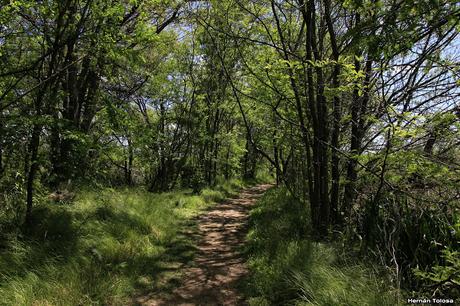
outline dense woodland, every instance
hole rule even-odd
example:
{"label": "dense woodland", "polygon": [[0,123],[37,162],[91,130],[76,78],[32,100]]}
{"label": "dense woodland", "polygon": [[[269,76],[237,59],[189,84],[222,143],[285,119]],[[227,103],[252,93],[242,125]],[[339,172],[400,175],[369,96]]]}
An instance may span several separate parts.
{"label": "dense woodland", "polygon": [[[70,207],[84,190],[111,188],[140,188],[151,194],[188,190],[196,196],[234,178],[249,181],[270,180],[295,204],[278,207],[306,213],[299,226],[306,228],[304,236],[316,243],[331,244],[345,254],[379,267],[380,275],[390,283],[397,297],[415,291],[421,296],[460,297],[460,71],[460,2],[452,0],[140,0],[64,0],[56,1],[2,0],[0,4],[0,255],[0,290],[7,287],[15,271],[2,272],[17,244],[48,238],[38,235],[44,207]],[[62,215],[59,223],[71,222]],[[271,301],[278,306],[288,300]]]}

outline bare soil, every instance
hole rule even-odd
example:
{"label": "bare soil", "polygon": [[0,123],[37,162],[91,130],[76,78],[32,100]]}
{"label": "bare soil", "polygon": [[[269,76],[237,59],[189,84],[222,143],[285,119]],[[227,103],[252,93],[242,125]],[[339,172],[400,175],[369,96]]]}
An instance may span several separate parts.
{"label": "bare soil", "polygon": [[237,198],[230,199],[216,205],[198,218],[198,226],[200,238],[197,244],[197,253],[192,263],[183,268],[182,279],[179,286],[169,294],[155,294],[155,296],[146,296],[138,298],[136,302],[140,305],[156,306],[171,305],[189,306],[194,305],[246,305],[243,296],[239,293],[238,286],[242,279],[248,272],[243,258],[240,252],[241,246],[243,245],[247,229],[246,225],[249,211],[251,207],[256,201],[271,185],[266,184],[249,188],[242,191]]}

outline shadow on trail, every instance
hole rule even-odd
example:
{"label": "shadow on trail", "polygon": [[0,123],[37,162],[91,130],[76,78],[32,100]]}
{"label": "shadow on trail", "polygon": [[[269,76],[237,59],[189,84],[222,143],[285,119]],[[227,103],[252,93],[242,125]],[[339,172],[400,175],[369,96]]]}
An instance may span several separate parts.
{"label": "shadow on trail", "polygon": [[204,213],[195,219],[197,226],[197,231],[184,233],[190,240],[197,242],[197,249],[193,260],[177,268],[183,278],[173,290],[168,292],[162,291],[150,292],[149,294],[136,299],[136,305],[245,305],[245,301],[239,293],[239,284],[248,272],[240,249],[243,244],[247,228],[247,220],[250,208],[255,202],[271,185],[260,185],[242,191],[238,197],[229,199],[210,208]]}
{"label": "shadow on trail", "polygon": [[[31,271],[40,278],[46,278],[49,271],[48,267],[69,273],[77,273],[79,279],[83,279],[81,291],[93,300],[102,301],[101,288],[110,287],[120,274],[134,280],[134,289],[142,294],[158,290],[167,290],[178,285],[179,280],[177,271],[192,260],[196,251],[193,235],[188,235],[187,231],[193,232],[194,223],[186,222],[177,224],[177,228],[185,228],[186,232],[180,234],[171,241],[163,242],[152,237],[149,224],[135,215],[114,209],[111,205],[98,207],[94,210],[83,213],[70,211],[68,207],[51,204],[46,206],[36,207],[33,211],[31,226],[14,240],[6,241],[4,248],[0,249],[0,281],[5,282],[11,278],[19,279],[26,276]],[[138,244],[128,235],[136,235],[141,243],[148,243],[154,250],[151,255],[139,251]]]}

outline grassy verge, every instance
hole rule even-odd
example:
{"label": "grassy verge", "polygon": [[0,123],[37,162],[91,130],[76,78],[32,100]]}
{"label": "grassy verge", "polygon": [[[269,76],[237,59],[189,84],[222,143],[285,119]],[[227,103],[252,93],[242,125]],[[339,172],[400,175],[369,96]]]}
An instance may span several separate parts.
{"label": "grassy verge", "polygon": [[248,235],[249,243],[246,250],[249,258],[249,266],[251,273],[245,289],[249,298],[250,305],[387,305],[396,305],[396,301],[390,293],[390,289],[383,278],[377,276],[372,268],[338,255],[336,249],[331,245],[311,242],[308,238],[308,222],[309,218],[306,207],[294,199],[283,189],[271,189],[260,199],[251,213],[250,220],[250,231]]}
{"label": "grassy verge", "polygon": [[31,234],[26,236],[16,235],[5,242],[0,250],[0,305],[129,305],[133,295],[160,290],[166,290],[175,285],[180,276],[178,269],[180,265],[192,259],[194,254],[194,242],[183,232],[193,227],[193,217],[212,204],[236,193],[244,185],[237,180],[218,185],[215,189],[204,189],[200,195],[194,195],[186,191],[157,194],[149,193],[139,188],[88,190],[80,192],[74,202],[69,204],[43,203],[34,210],[34,227],[30,229]]}

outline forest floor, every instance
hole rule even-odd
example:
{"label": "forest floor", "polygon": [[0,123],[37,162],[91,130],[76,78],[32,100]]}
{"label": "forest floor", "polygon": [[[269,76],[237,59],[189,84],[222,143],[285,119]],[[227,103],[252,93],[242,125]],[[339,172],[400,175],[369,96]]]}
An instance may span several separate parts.
{"label": "forest floor", "polygon": [[264,192],[273,185],[263,184],[242,190],[237,198],[232,198],[214,206],[197,218],[198,230],[186,233],[197,241],[197,251],[194,260],[182,268],[182,280],[177,287],[167,294],[154,293],[136,298],[136,303],[149,306],[172,305],[244,305],[244,299],[238,288],[241,281],[248,273],[241,251],[247,230],[247,220],[251,207]]}

